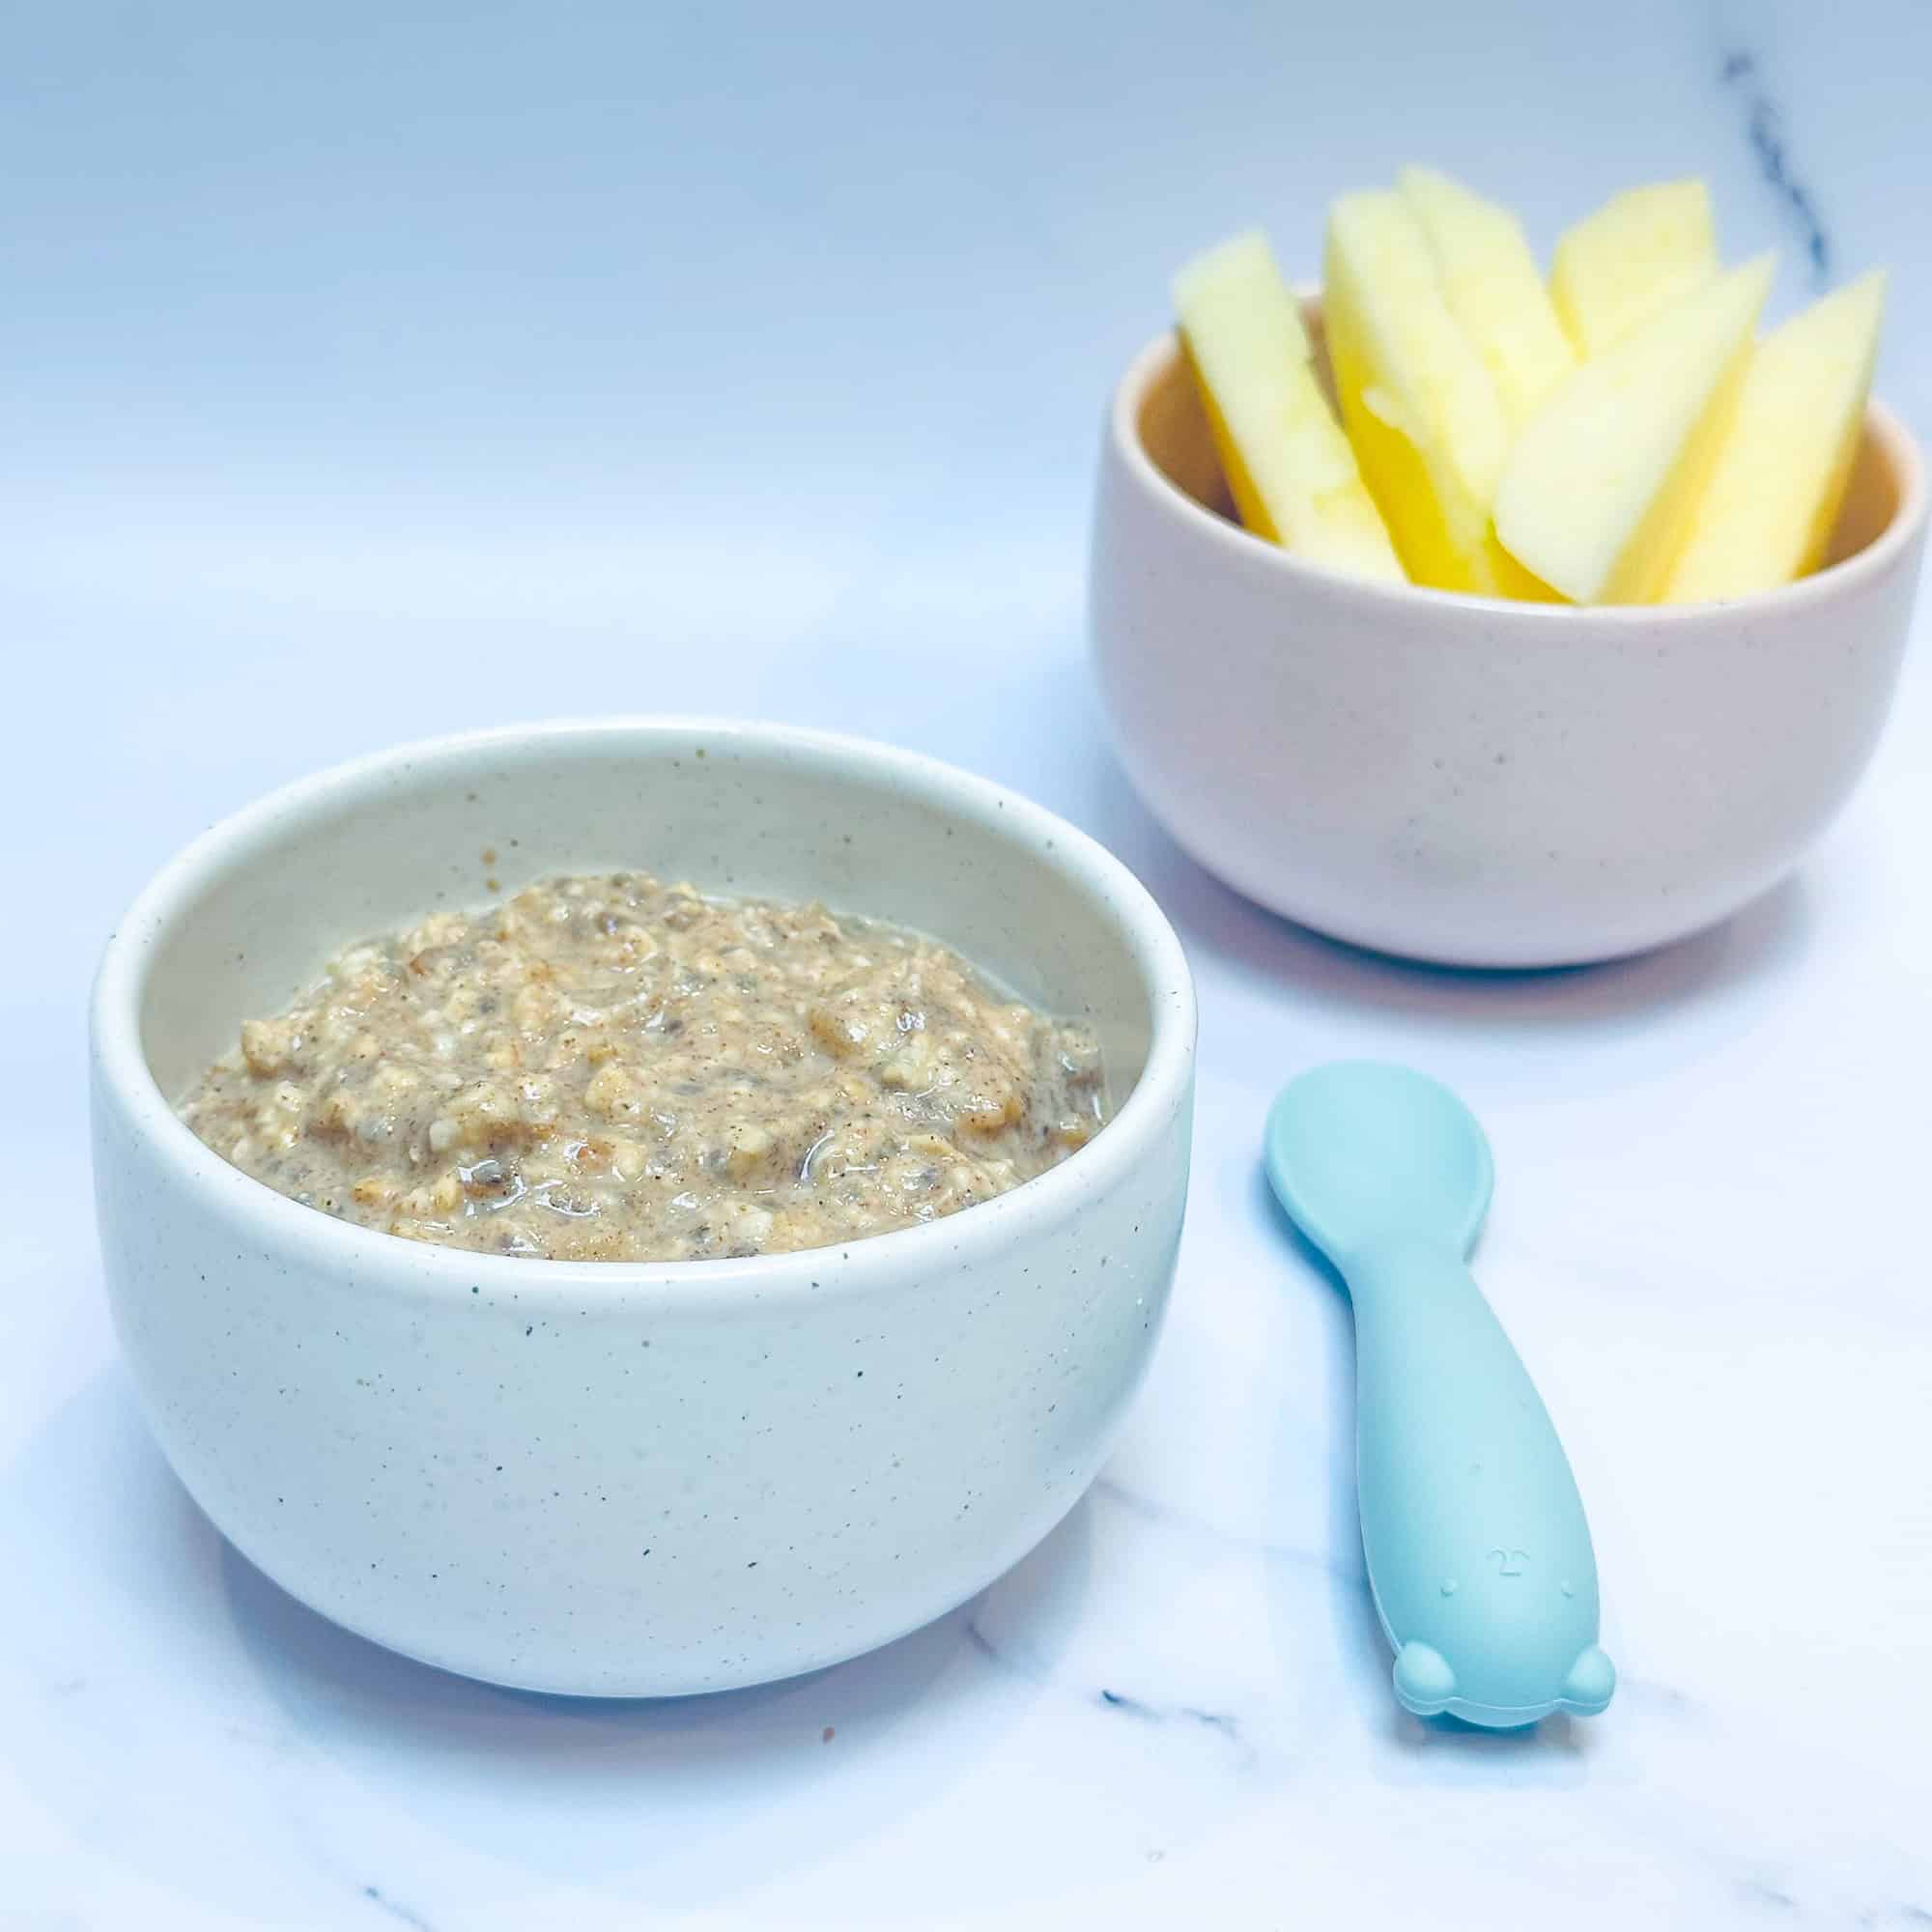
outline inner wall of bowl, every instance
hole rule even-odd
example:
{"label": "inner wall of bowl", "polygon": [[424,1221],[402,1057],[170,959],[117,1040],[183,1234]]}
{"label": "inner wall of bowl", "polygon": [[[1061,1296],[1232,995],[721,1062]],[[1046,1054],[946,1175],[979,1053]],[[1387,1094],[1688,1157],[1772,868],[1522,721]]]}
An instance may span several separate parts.
{"label": "inner wall of bowl", "polygon": [[154,945],[140,1010],[143,1049],[159,1089],[172,1101],[235,1039],[242,1019],[276,1012],[348,942],[403,928],[439,907],[475,907],[548,875],[630,869],[688,880],[710,894],[823,900],[837,911],[891,921],[938,937],[1031,1004],[1091,1025],[1099,1037],[1115,1106],[1136,1082],[1150,1048],[1154,998],[1122,920],[1042,838],[951,808],[888,772],[845,766],[838,753],[720,735],[697,738],[650,728],[458,748],[351,784],[281,812],[225,857],[173,910]]}
{"label": "inner wall of bowl", "polygon": [[[1207,415],[1179,349],[1156,368],[1141,398],[1136,424],[1143,447],[1157,469],[1182,493],[1227,521],[1239,522],[1214,449]],[[1902,496],[1901,482],[1888,446],[1868,416],[1833,538],[1827,549],[1826,565],[1845,560],[1873,542],[1897,515]],[[1319,301],[1303,301],[1320,378],[1333,400]]]}

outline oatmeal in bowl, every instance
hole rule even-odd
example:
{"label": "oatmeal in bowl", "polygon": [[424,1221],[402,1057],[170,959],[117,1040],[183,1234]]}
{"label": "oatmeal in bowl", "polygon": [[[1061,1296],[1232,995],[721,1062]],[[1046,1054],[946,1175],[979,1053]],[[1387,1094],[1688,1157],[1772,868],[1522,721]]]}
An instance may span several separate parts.
{"label": "oatmeal in bowl", "polygon": [[693,885],[618,872],[545,880],[488,911],[437,913],[401,934],[348,946],[287,1010],[242,1023],[238,1047],[212,1065],[180,1108],[184,1121],[230,1163],[302,1204],[390,1234],[477,1251],[566,1261],[658,1261],[739,1258],[830,1245],[950,1215],[1046,1171],[1093,1136],[1106,1115],[1094,1037],[1000,993],[949,947],[887,924],[835,916],[821,904],[706,898]]}
{"label": "oatmeal in bowl", "polygon": [[1099,1467],[1148,1367],[1174,1280],[1186,1195],[1193,1082],[1193,988],[1174,930],[1130,872],[1078,830],[1008,790],[904,751],[773,724],[650,719],[523,727],[399,748],[297,783],[207,833],[160,873],[125,916],[104,952],[92,1006],[94,1167],[104,1272],[118,1335],[156,1437],[195,1501],[250,1560],[300,1601],[364,1635],[442,1667],[532,1690],[665,1696],[753,1683],[829,1664],[921,1626],[986,1587],[1067,1513]]}

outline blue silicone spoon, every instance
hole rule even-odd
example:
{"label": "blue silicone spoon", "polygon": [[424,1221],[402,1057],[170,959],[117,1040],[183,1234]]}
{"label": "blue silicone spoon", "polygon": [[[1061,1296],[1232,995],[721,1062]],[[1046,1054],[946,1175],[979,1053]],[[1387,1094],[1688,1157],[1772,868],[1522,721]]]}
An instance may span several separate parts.
{"label": "blue silicone spoon", "polygon": [[1293,1081],[1276,1099],[1267,1122],[1265,1161],[1271,1183],[1287,1212],[1346,1279],[1356,1322],[1358,1505],[1371,1588],[1384,1633],[1395,1649],[1394,1690],[1406,1710],[1498,1728],[1527,1725],[1555,1711],[1595,1716],[1611,1700],[1616,1671],[1600,1644],[1596,1564],[1582,1504],[1560,1441],[1525,1369],[1464,1264],[1491,1200],[1493,1165],[1480,1125],[1448,1089],[1404,1066],[1359,1062],[1325,1065]]}

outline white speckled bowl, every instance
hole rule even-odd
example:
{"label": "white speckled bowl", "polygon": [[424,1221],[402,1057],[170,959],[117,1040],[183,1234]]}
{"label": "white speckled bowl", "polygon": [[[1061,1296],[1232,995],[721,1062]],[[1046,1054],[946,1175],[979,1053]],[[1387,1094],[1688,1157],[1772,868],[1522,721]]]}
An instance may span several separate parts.
{"label": "white speckled bowl", "polygon": [[[723,722],[649,721],[536,726],[449,739],[369,757],[276,793],[201,838],[144,892],[105,950],[92,1010],[95,1160],[100,1233],[118,1331],[163,1449],[200,1506],[249,1558],[312,1607],[377,1641],[456,1671],[527,1688],[598,1694],[678,1694],[782,1677],[871,1648],[954,1606],[1005,1571],[1069,1509],[1094,1474],[1151,1351],[1172,1276],[1187,1181],[1195,1019],[1190,980],[1176,935],[1141,886],[1093,840],[1009,792],[916,755],[807,731]],[[278,1009],[340,943],[483,895],[486,846],[507,890],[553,871],[641,867],[738,892],[810,896],[936,933],[1034,1000],[1096,1025],[1119,1113],[1093,1143],[1042,1178],[947,1219],[835,1250],[663,1265],[554,1264],[438,1249],[363,1230],[288,1201],[203,1148],[169,1106],[247,1015]]]}
{"label": "white speckled bowl", "polygon": [[[1120,384],[1104,438],[1091,571],[1091,622],[1099,677],[1121,757],[1147,803],[1200,863],[1264,906],[1321,930],[1378,950],[1456,964],[1513,967],[1575,964],[1662,945],[1726,917],[1788,872],[1835,813],[1864,768],[1889,707],[1907,637],[1927,520],[1924,469],[1910,432],[1875,403],[1828,569],[1784,589],[1729,603],[1669,608],[1556,608],[1372,583],[1314,568],[1234,522],[1204,415],[1170,332],[1147,347]],[[1320,302],[1306,306],[1319,342]]]}

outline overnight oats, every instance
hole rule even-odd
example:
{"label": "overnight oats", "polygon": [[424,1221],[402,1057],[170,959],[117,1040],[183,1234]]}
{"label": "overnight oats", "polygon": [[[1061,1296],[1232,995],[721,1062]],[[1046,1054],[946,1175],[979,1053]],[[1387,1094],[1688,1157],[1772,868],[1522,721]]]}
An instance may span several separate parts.
{"label": "overnight oats", "polygon": [[482,912],[437,912],[407,933],[347,947],[283,1014],[243,1024],[238,1048],[212,1067],[179,1109],[192,1131],[232,1164],[293,1199],[360,1225],[423,1241],[514,1256],[625,1263],[739,1257],[835,1244],[931,1220],[1004,1192],[1054,1166],[1103,1125],[1106,1097],[1094,1037],[1000,994],[953,952],[921,935],[804,904],[718,899],[633,872],[548,880]]}

